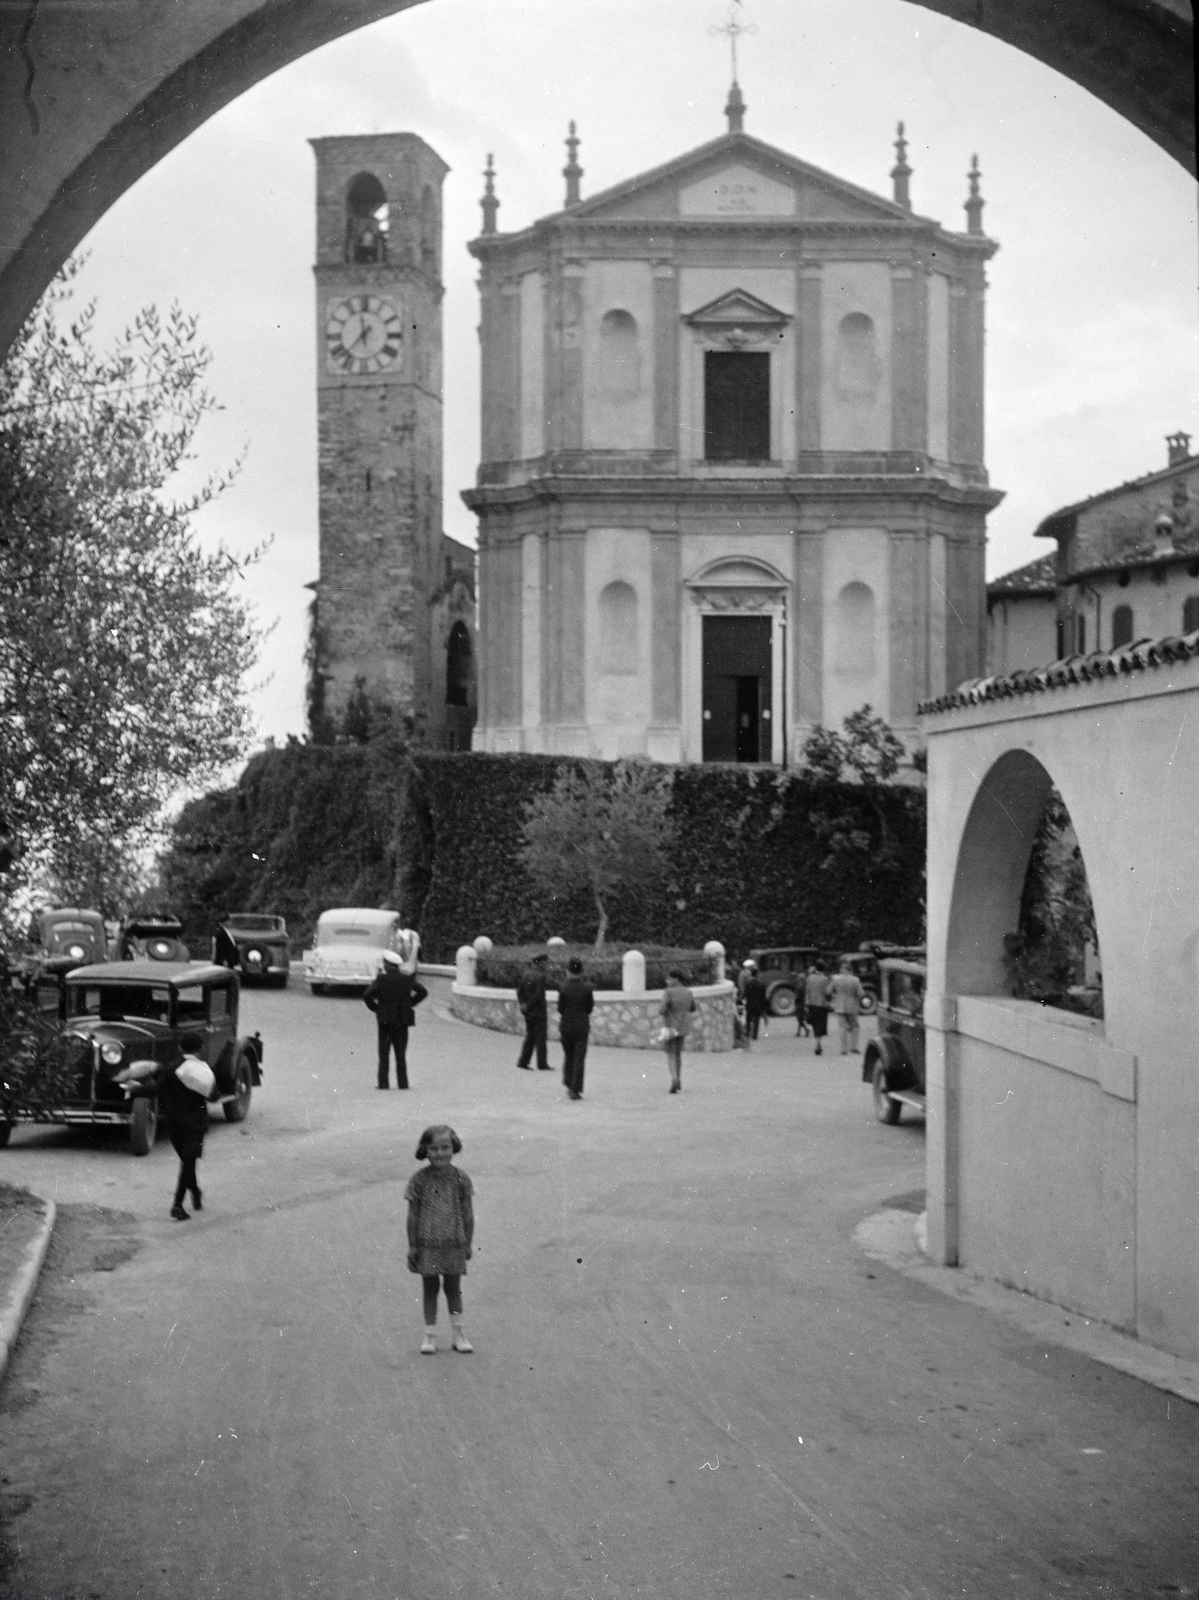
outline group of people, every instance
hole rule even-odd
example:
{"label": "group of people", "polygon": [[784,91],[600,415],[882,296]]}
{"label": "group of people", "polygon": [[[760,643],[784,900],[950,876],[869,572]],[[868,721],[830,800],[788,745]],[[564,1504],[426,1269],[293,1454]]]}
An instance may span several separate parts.
{"label": "group of people", "polygon": [[[840,1054],[856,1054],[859,1050],[859,1024],[863,995],[862,985],[847,959],[842,959],[836,972],[830,976],[823,961],[816,960],[804,975],[796,996],[797,1033],[802,1036],[810,1032],[815,1042],[815,1054],[822,1055],[830,1012],[836,1016],[840,1034]],[[737,978],[738,1005],[742,1014],[746,1045],[758,1038],[760,1029],[768,1032],[769,999],[766,986],[755,960],[746,959]]]}

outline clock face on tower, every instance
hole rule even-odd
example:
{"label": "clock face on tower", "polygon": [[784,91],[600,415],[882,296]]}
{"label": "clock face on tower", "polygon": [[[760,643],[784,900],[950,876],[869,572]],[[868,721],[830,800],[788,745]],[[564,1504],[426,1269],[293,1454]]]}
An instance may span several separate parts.
{"label": "clock face on tower", "polygon": [[400,313],[389,300],[374,294],[358,294],[331,304],[326,325],[326,344],[328,364],[331,370],[357,375],[376,373],[400,365],[403,328]]}

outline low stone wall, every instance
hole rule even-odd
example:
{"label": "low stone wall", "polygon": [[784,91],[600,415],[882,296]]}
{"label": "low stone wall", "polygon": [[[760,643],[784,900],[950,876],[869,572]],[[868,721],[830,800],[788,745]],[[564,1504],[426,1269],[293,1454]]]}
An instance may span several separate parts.
{"label": "low stone wall", "polygon": [[[590,1031],[590,1044],[645,1049],[660,1049],[657,1038],[662,1022],[660,1013],[663,991],[626,992],[596,991]],[[725,1052],[734,1048],[734,985],[729,981],[691,989],[698,1008],[684,1046],[687,1051]],[[461,1021],[515,1035],[523,1035],[525,1028],[514,990],[453,983],[449,1011]],[[558,1039],[557,992],[547,993],[549,1038]]]}

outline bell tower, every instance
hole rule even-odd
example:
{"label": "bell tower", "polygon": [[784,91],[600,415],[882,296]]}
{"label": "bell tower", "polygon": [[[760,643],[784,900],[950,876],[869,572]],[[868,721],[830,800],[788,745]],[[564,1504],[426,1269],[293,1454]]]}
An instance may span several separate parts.
{"label": "bell tower", "polygon": [[318,412],[320,569],[315,591],[310,648],[310,712],[314,726],[324,715],[339,719],[359,683],[371,699],[385,701],[426,729],[436,724],[431,602],[442,581],[442,184],[449,167],[420,137],[410,133],[312,139],[316,160],[316,359]]}

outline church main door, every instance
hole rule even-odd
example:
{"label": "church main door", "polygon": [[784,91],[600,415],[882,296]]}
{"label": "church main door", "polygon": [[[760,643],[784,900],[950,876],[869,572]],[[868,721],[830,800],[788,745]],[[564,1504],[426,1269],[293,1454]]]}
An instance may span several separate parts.
{"label": "church main door", "polygon": [[772,620],[769,616],[703,616],[703,732],[702,755],[704,761],[762,762],[771,760]]}

